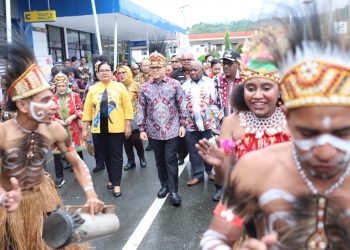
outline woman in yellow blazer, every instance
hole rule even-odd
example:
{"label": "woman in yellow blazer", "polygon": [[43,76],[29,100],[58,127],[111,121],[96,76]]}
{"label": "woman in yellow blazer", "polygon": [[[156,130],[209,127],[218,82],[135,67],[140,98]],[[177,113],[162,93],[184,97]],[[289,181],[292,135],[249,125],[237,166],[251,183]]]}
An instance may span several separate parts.
{"label": "woman in yellow blazer", "polygon": [[100,81],[90,88],[85,101],[82,121],[84,122],[82,134],[83,138],[87,138],[89,124],[91,126],[91,130],[95,147],[95,154],[100,154],[104,160],[106,165],[109,178],[108,189],[113,189],[113,195],[118,198],[121,194],[121,190],[120,186],[121,182],[123,161],[123,144],[125,139],[131,135],[131,128],[130,121],[133,120],[133,111],[131,101],[128,93],[124,85],[118,82],[113,81],[111,67],[107,62],[103,62],[98,66],[97,73]]}

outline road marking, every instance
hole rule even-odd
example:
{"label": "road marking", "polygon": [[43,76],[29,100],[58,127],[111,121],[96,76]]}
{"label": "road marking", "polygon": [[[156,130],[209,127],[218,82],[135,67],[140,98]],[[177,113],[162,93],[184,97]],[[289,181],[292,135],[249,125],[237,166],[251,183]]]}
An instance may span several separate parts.
{"label": "road marking", "polygon": [[[139,246],[154,220],[165,202],[167,198],[168,197],[166,197],[162,199],[156,198],[142,219],[124,246],[122,250],[136,250]],[[179,166],[179,178],[186,166],[189,160],[189,156],[187,156],[183,164]]]}

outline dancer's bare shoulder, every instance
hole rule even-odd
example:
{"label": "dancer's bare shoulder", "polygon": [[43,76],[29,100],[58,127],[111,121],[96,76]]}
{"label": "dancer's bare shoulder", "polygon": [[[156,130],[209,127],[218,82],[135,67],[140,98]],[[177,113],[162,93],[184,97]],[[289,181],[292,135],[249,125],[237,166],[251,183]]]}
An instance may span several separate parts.
{"label": "dancer's bare shoulder", "polygon": [[53,121],[49,124],[41,124],[41,128],[40,129],[41,133],[45,135],[49,140],[51,144],[53,144],[59,141],[65,141],[66,137],[67,137],[67,133],[64,127],[59,123],[55,121]]}
{"label": "dancer's bare shoulder", "polygon": [[258,183],[262,183],[277,172],[282,168],[285,168],[291,158],[292,142],[285,142],[269,146],[263,149],[255,151],[248,153],[241,158],[237,163],[233,172],[232,173],[232,177],[244,180],[245,184],[254,186]]}

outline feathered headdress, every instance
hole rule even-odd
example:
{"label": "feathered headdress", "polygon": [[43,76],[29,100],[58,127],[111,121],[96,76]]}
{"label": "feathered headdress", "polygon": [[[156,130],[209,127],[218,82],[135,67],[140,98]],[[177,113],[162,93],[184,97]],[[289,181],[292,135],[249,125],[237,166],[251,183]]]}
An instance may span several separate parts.
{"label": "feathered headdress", "polygon": [[245,41],[242,48],[242,52],[240,64],[241,70],[241,76],[243,80],[243,83],[248,80],[252,78],[266,78],[271,80],[279,84],[280,80],[276,65],[273,62],[273,58],[266,45],[260,42],[261,31],[255,31],[254,35],[249,39]]}
{"label": "feathered headdress", "polygon": [[[293,6],[287,6],[279,5],[279,10],[283,11],[284,16],[277,19],[278,23],[282,25],[277,28],[272,28],[268,30],[262,40],[271,52],[275,63],[279,68],[282,76],[281,85],[282,95],[285,107],[290,109],[307,106],[332,105],[350,106],[350,48],[349,35],[342,35],[335,29],[335,20],[339,21],[335,7],[339,6],[339,1],[311,0],[306,1],[294,1]],[[350,1],[341,1],[347,3],[347,9],[350,5]]]}

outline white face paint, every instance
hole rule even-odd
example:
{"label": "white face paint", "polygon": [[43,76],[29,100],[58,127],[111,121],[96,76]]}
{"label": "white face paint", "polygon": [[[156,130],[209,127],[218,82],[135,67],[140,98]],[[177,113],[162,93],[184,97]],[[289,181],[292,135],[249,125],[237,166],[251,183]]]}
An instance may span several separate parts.
{"label": "white face paint", "polygon": [[339,150],[344,152],[348,155],[350,155],[350,141],[348,140],[344,140],[330,134],[324,134],[310,139],[306,139],[302,140],[293,139],[293,141],[298,148],[304,151],[306,151],[310,150],[315,147],[327,144],[327,143],[331,145],[333,147]]}
{"label": "white face paint", "polygon": [[329,116],[325,116],[322,122],[323,123],[323,127],[326,129],[330,128],[332,120],[331,119]]}
{"label": "white face paint", "polygon": [[[32,101],[30,103],[30,112],[34,120],[35,120],[39,123],[42,123],[50,108],[53,104],[53,102],[51,99],[49,102],[45,103],[39,103]],[[39,111],[35,112],[35,109],[39,109]]]}

